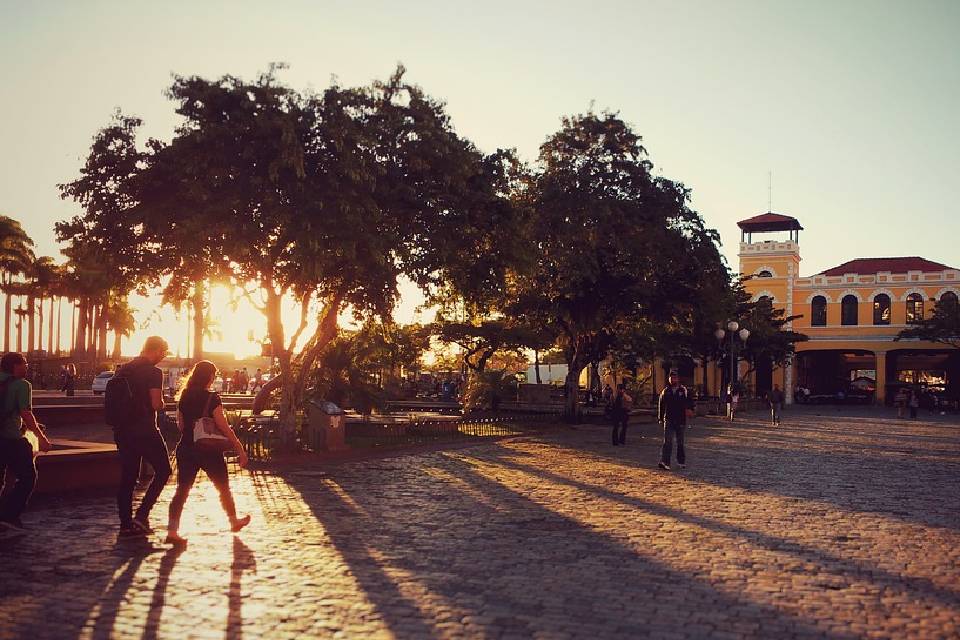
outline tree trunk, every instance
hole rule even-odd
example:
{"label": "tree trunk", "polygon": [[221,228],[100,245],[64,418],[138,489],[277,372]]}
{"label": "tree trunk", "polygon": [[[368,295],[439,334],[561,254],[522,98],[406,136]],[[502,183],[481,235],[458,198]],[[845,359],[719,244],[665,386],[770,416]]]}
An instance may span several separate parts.
{"label": "tree trunk", "polygon": [[98,334],[97,341],[98,345],[97,352],[98,359],[102,360],[107,358],[107,335],[108,331],[107,324],[106,305],[101,305],[98,312],[97,325]]}
{"label": "tree trunk", "polygon": [[71,298],[70,312],[71,310],[71,321],[70,346],[71,353],[72,352],[76,351],[76,345],[78,344],[77,321],[78,314],[76,306],[77,302]]}
{"label": "tree trunk", "polygon": [[579,378],[585,364],[575,357],[568,365],[568,371],[565,380],[565,387],[566,395],[565,400],[564,417],[570,422],[574,424],[579,424],[581,419],[579,400]]}
{"label": "tree trunk", "polygon": [[[334,297],[328,304],[314,334],[302,348],[300,353],[295,358],[292,353],[293,343],[287,350],[285,334],[281,320],[282,295],[276,292],[271,283],[266,283],[267,297],[265,312],[267,317],[268,331],[274,356],[278,359],[283,382],[280,393],[281,447],[291,451],[296,445],[298,412],[302,405],[306,381],[320,353],[337,333],[337,318],[342,302],[340,297]],[[292,343],[297,341],[294,335]]]}
{"label": "tree trunk", "polygon": [[204,324],[205,316],[204,317],[205,298],[204,283],[202,279],[198,279],[195,284],[190,303],[193,309],[193,358],[195,362],[203,359]]}
{"label": "tree trunk", "polygon": [[121,357],[121,346],[122,334],[118,331],[114,331],[114,341],[112,357],[115,360],[119,360]]}
{"label": "tree trunk", "polygon": [[97,304],[91,304],[88,310],[88,314],[87,325],[88,329],[86,353],[90,356],[95,358],[97,345],[96,346],[97,330],[96,322],[97,312]]}
{"label": "tree trunk", "polygon": [[[10,352],[11,323],[12,317],[12,305],[11,294],[8,289],[5,296],[5,316],[4,331],[5,329],[4,338],[4,352]],[[7,281],[7,285],[9,288],[9,278]]]}
{"label": "tree trunk", "polygon": [[43,296],[38,301],[37,326],[37,335],[36,350],[41,351],[43,350],[44,315],[44,304],[46,300]]}
{"label": "tree trunk", "polygon": [[28,352],[34,350],[36,343],[36,320],[35,316],[36,312],[36,298],[32,295],[28,295],[26,305],[28,317],[28,329],[27,350]]}
{"label": "tree trunk", "polygon": [[[48,345],[47,350],[50,358],[54,356],[54,316],[55,308],[59,309],[56,297],[52,296],[50,298],[50,309],[48,323],[49,321],[47,341]],[[59,322],[56,328],[59,335],[59,324]],[[57,339],[59,343],[59,336],[58,334]]]}
{"label": "tree trunk", "polygon": [[22,353],[23,351],[22,345],[23,331],[23,315],[18,313],[17,315],[16,328],[16,351]]}
{"label": "tree trunk", "polygon": [[86,344],[86,326],[87,314],[86,309],[87,303],[85,299],[80,299],[74,304],[76,313],[74,344],[73,352],[75,357],[84,355]]}
{"label": "tree trunk", "polygon": [[535,360],[534,364],[536,384],[542,384],[540,370],[539,349],[534,351],[535,356]]}

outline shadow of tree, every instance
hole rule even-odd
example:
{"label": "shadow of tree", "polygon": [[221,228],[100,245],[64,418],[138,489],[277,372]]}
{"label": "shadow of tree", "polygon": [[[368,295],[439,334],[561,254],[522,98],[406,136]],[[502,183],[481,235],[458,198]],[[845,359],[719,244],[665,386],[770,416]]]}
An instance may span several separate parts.
{"label": "shadow of tree", "polygon": [[[908,598],[922,600],[933,599],[948,607],[960,608],[960,592],[940,586],[928,579],[890,573],[877,566],[854,561],[780,537],[740,527],[632,496],[625,495],[596,485],[571,478],[555,472],[513,460],[511,452],[501,449],[498,454],[485,454],[486,461],[492,459],[499,465],[541,478],[550,482],[566,485],[606,500],[617,502],[645,512],[718,532],[738,539],[746,543],[775,552],[792,554],[805,563],[815,564],[817,573],[831,574],[843,583],[856,582],[871,583],[889,593],[899,593]],[[807,569],[788,569],[787,573],[807,574]]]}
{"label": "shadow of tree", "polygon": [[[385,471],[378,486],[369,480],[370,470],[359,466],[332,471],[328,480],[317,482],[292,474],[287,481],[301,493],[389,629],[397,635],[432,638],[442,617],[407,594],[425,591],[442,611],[455,611],[467,634],[510,633],[529,636],[537,632],[599,637],[685,633],[701,636],[736,625],[760,631],[766,636],[817,635],[827,638],[853,637],[818,626],[816,621],[717,587],[696,576],[640,554],[616,539],[577,520],[558,514],[480,472],[467,460],[439,454],[418,457],[419,469],[411,470],[401,462],[377,465]],[[635,588],[624,585],[638,585],[648,597],[638,602]]]}
{"label": "shadow of tree", "polygon": [[[691,478],[718,486],[830,503],[841,509],[861,513],[877,513],[906,522],[960,530],[960,465],[954,461],[960,456],[960,435],[955,441],[954,454],[943,450],[927,453],[928,459],[889,441],[884,431],[878,432],[864,446],[835,441],[836,431],[823,433],[822,437],[804,434],[802,426],[773,429],[758,423],[738,424],[699,424],[688,430],[686,448]],[[661,435],[654,429],[636,429],[629,447],[613,449],[597,432],[585,446],[582,438],[573,443],[562,437],[550,438],[549,442],[631,469],[653,469],[658,459]],[[930,491],[930,482],[936,483],[937,491]],[[916,450],[923,453],[923,445],[918,443]]]}

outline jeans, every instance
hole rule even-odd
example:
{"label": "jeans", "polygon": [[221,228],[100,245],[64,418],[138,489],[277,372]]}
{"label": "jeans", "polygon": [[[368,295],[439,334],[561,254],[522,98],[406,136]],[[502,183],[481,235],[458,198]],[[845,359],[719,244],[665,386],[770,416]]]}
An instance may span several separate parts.
{"label": "jeans", "polygon": [[132,518],[133,491],[139,477],[142,460],[146,461],[154,468],[154,475],[142,499],[135,516],[138,521],[146,524],[150,513],[171,473],[171,469],[166,446],[159,432],[154,429],[139,433],[122,433],[115,436],[121,464],[121,480],[117,495],[117,502],[121,527],[130,526]]}
{"label": "jeans", "polygon": [[626,409],[612,409],[613,428],[612,433],[612,445],[625,445],[625,437],[629,418],[629,414]]}
{"label": "jeans", "polygon": [[779,403],[771,403],[771,419],[773,424],[780,424],[781,420],[781,415],[782,405]]}
{"label": "jeans", "polygon": [[31,443],[25,438],[21,437],[16,439],[0,439],[0,490],[2,490],[7,469],[16,477],[16,482],[13,487],[0,503],[0,520],[11,522],[17,521],[24,510],[35,487],[37,476]]}
{"label": "jeans", "polygon": [[170,529],[178,530],[180,519],[187,497],[195,482],[198,472],[202,469],[214,484],[219,494],[221,504],[232,524],[236,519],[236,510],[234,500],[229,485],[227,465],[221,453],[208,453],[191,450],[177,450],[177,489],[171,501],[169,509]]}
{"label": "jeans", "polygon": [[670,425],[664,422],[664,433],[661,457],[661,462],[668,465],[670,464],[673,446],[674,437],[676,437],[677,445],[677,461],[681,464],[685,464],[684,434],[685,428],[685,424],[675,425]]}

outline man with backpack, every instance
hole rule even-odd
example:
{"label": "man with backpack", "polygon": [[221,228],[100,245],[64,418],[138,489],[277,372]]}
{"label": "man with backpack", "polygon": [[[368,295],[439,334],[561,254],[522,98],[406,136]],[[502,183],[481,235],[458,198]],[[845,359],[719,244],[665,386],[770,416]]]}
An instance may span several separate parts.
{"label": "man with backpack", "polygon": [[659,397],[658,416],[658,422],[662,424],[664,435],[660,461],[658,465],[660,469],[669,470],[674,438],[677,442],[677,460],[681,468],[685,468],[685,458],[684,437],[688,411],[692,412],[694,408],[694,402],[686,388],[679,383],[679,376],[677,371],[671,370],[668,377],[669,385],[663,389]]}
{"label": "man with backpack", "polygon": [[25,509],[35,486],[37,477],[32,444],[24,435],[24,429],[31,431],[38,438],[40,451],[48,451],[53,447],[32,412],[32,386],[24,379],[27,371],[27,361],[21,353],[10,352],[0,358],[0,494],[3,488],[7,469],[16,477],[16,483],[0,504],[0,533],[21,533],[24,529],[19,517]]}
{"label": "man with backpack", "polygon": [[[157,425],[157,418],[164,405],[162,394],[163,373],[156,365],[169,354],[167,342],[162,337],[150,336],[146,341],[139,357],[122,366],[108,384],[105,394],[105,410],[107,422],[113,429],[121,464],[121,480],[117,495],[121,538],[144,536],[152,532],[149,522],[149,514],[171,473],[167,449]],[[135,514],[133,514],[133,493],[140,473],[141,463],[145,460],[154,468],[154,475]]]}

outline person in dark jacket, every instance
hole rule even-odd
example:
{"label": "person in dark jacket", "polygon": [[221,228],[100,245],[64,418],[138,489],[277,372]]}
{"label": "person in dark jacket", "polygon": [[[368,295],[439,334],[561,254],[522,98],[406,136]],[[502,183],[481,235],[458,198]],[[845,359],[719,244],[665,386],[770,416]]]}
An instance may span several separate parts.
{"label": "person in dark jacket", "polygon": [[687,389],[679,383],[679,374],[675,371],[669,371],[669,385],[663,389],[659,397],[658,420],[663,426],[664,436],[660,462],[657,467],[669,471],[674,437],[677,442],[677,460],[681,467],[685,469],[685,461],[684,434],[687,418],[687,411],[693,411],[693,400]]}
{"label": "person in dark jacket", "polygon": [[785,396],[782,390],[775,384],[772,390],[769,392],[768,399],[771,411],[771,424],[775,426],[781,425],[781,413],[785,400]]}
{"label": "person in dark jacket", "polygon": [[612,399],[611,408],[611,418],[613,423],[612,438],[612,444],[615,446],[626,444],[625,439],[630,411],[633,405],[633,398],[627,393],[625,384],[620,382]]}

